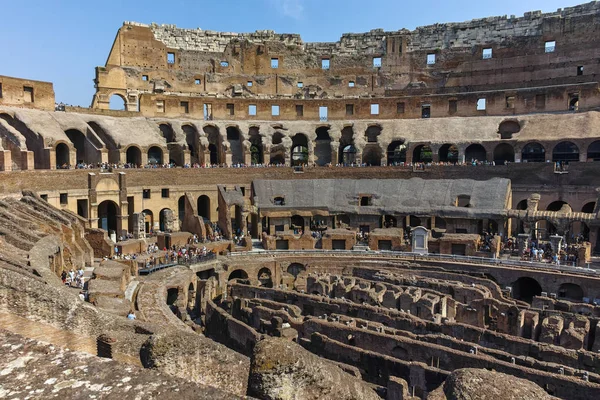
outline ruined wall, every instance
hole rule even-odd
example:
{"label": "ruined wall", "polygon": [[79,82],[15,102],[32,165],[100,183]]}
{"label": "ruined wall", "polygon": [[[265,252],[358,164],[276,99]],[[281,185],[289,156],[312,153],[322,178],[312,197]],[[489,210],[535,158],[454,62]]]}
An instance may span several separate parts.
{"label": "ruined wall", "polygon": [[55,106],[55,95],[52,83],[4,76],[0,76],[0,106],[20,107],[47,110],[54,110]]}

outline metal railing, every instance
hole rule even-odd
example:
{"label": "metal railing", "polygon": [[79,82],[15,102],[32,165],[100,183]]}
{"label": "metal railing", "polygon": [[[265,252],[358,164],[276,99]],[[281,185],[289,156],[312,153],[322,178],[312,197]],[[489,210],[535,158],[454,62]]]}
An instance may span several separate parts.
{"label": "metal railing", "polygon": [[179,257],[175,260],[166,261],[163,263],[159,263],[139,269],[139,275],[148,275],[157,271],[168,268],[176,266],[188,266],[202,263],[217,259],[216,253],[209,253],[203,257],[202,255],[189,258]]}

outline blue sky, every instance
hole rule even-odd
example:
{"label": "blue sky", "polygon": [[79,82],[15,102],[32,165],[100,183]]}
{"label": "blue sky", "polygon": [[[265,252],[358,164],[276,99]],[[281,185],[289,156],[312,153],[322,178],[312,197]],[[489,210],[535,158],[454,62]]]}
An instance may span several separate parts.
{"label": "blue sky", "polygon": [[180,27],[239,32],[250,32],[260,29],[269,29],[284,33],[300,33],[304,41],[335,41],[345,32],[365,32],[375,28],[394,30],[432,24],[438,22],[456,22],[496,15],[522,15],[525,11],[540,10],[547,12],[581,3],[581,1],[559,0],[511,0],[447,1],[355,0],[165,0],[105,0],[101,2],[85,0],[23,0],[4,1],[0,29],[0,45],[3,51],[0,57],[0,74],[54,82],[57,101],[75,105],[89,106],[94,92],[93,82],[95,65],[104,65],[117,31],[124,21],[175,24]]}

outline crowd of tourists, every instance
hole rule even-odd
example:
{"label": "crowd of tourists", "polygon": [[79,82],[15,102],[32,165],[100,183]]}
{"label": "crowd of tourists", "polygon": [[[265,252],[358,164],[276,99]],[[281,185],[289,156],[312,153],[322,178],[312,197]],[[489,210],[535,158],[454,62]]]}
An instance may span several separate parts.
{"label": "crowd of tourists", "polygon": [[[187,163],[180,167],[174,163],[147,163],[143,165],[134,163],[109,163],[105,162],[91,163],[78,162],[74,167],[67,163],[61,164],[56,166],[57,169],[99,169],[103,170],[124,169],[171,169],[175,168],[192,169],[238,168],[273,168],[290,167],[282,163],[255,163],[251,164],[235,163],[230,165],[212,163],[214,164]],[[294,167],[309,168],[323,167],[328,168],[354,168],[377,167],[392,167],[409,168],[417,170],[423,170],[429,167],[448,166],[492,166],[509,164],[508,160],[497,165],[495,161],[482,161],[474,159],[470,161],[460,162],[435,162],[431,161],[425,162],[397,162],[379,165],[374,165],[365,162],[363,163],[354,162],[350,163],[329,163],[323,166],[319,166],[315,163],[309,164],[308,163],[297,165]],[[566,171],[567,165],[563,163],[556,163],[555,168],[558,171]]]}
{"label": "crowd of tourists", "polygon": [[63,270],[61,275],[61,279],[63,284],[70,287],[83,289],[85,285],[84,271],[83,268],[79,268],[76,272],[73,268],[69,271]]}

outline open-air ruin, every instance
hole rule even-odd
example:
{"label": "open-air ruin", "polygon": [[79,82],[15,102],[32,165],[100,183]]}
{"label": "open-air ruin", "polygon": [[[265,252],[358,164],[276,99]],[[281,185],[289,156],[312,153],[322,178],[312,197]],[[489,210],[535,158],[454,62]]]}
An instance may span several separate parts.
{"label": "open-air ruin", "polygon": [[[264,31],[242,34],[125,22],[118,32],[105,66],[96,67],[96,92],[90,108],[56,105],[52,83],[0,76],[0,379],[0,396],[31,397],[117,396],[121,398],[172,396],[213,399],[456,399],[494,393],[513,399],[600,399],[600,125],[598,79],[600,3],[593,2],[547,14],[537,12],[387,32],[378,29],[362,34],[344,34],[337,43],[304,43],[299,35]],[[124,110],[109,110],[112,96],[122,98]]]}

